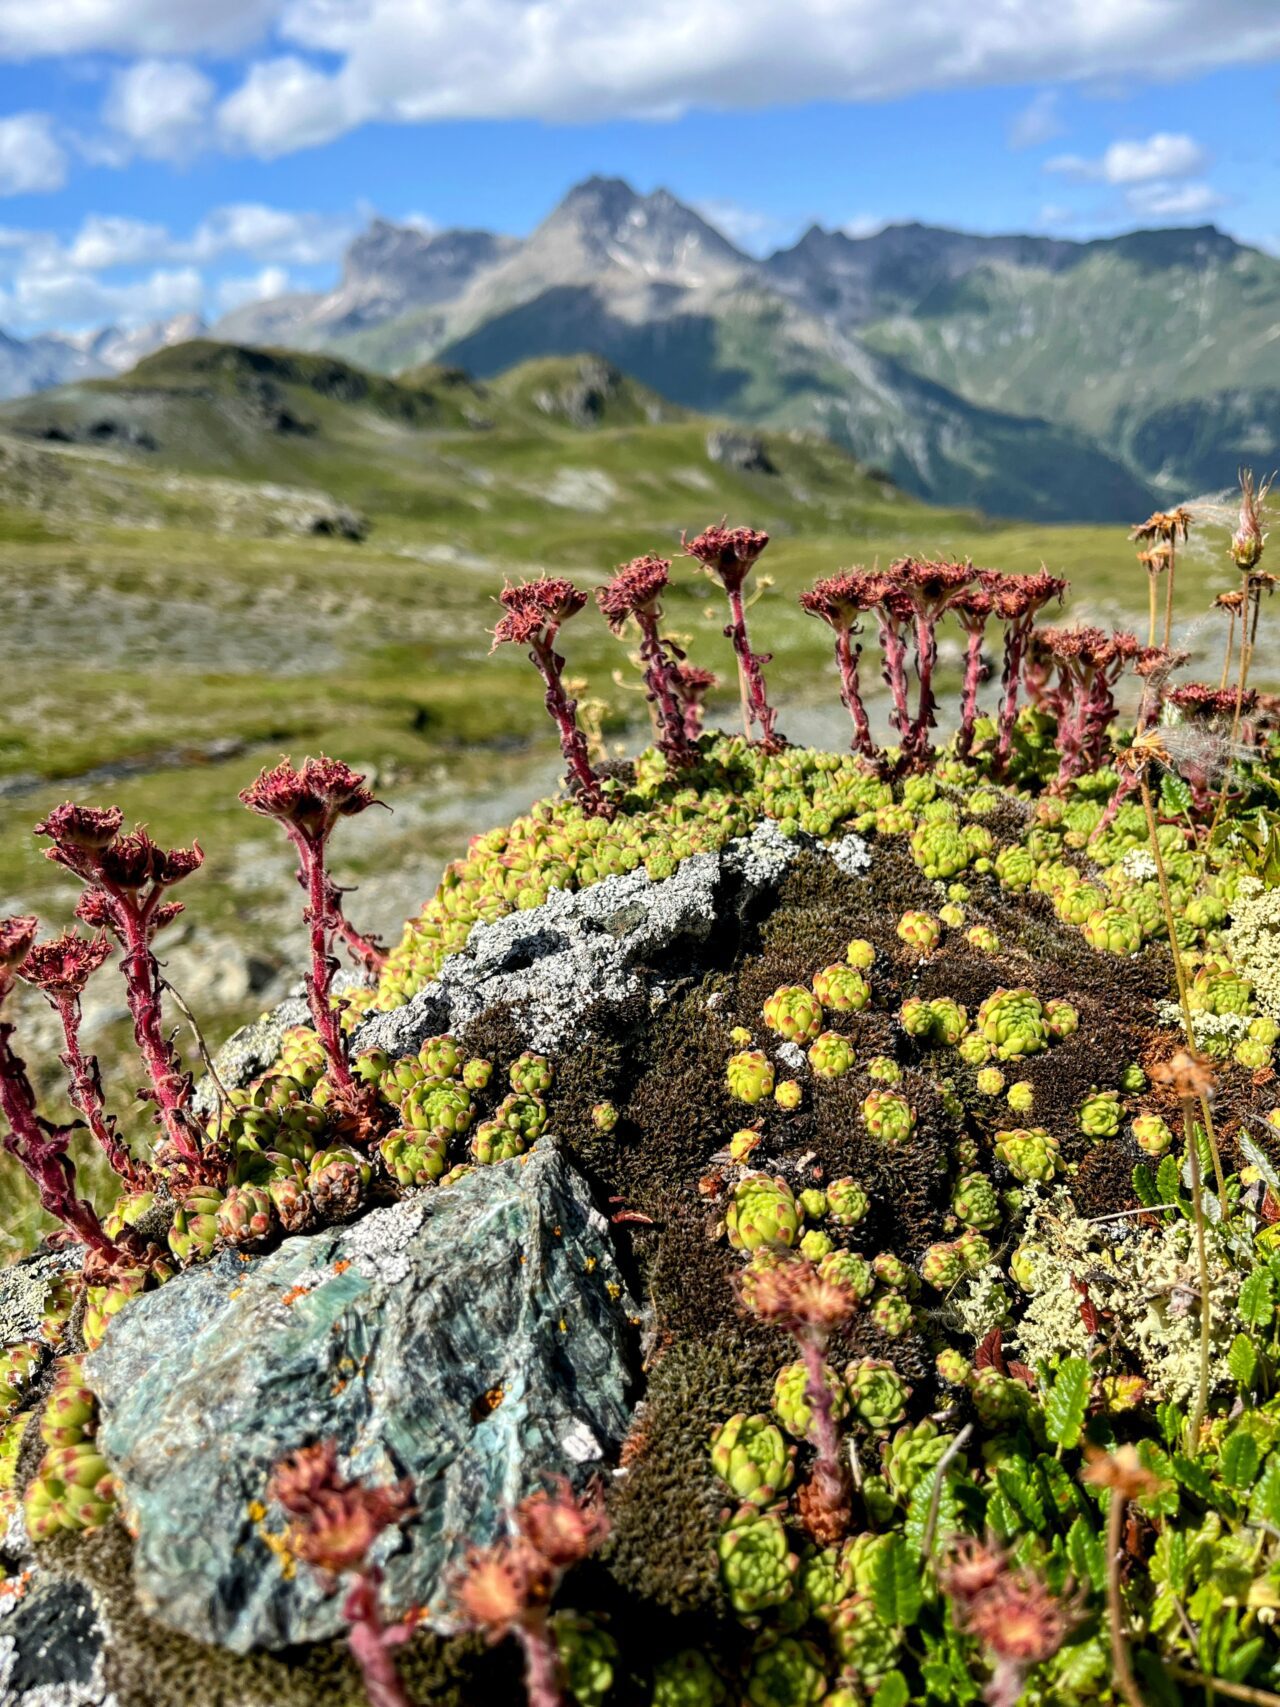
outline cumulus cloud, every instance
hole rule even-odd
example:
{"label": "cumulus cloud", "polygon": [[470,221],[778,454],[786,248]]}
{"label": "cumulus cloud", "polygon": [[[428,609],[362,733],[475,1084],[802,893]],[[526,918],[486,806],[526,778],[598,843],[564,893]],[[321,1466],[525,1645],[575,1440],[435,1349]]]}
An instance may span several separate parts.
{"label": "cumulus cloud", "polygon": [[88,215],[66,249],[65,259],[72,267],[99,270],[118,267],[180,262],[205,264],[232,255],[246,255],[263,262],[314,265],[338,260],[354,230],[348,218],[278,209],[260,203],[236,203],[212,209],[189,236],[174,236],[166,226],[125,216]]}
{"label": "cumulus cloud", "polygon": [[1061,98],[1058,90],[1042,90],[1014,117],[1009,128],[1009,145],[1018,150],[1041,146],[1059,136],[1064,128],[1061,113]]}
{"label": "cumulus cloud", "polygon": [[52,324],[70,328],[104,323],[133,324],[199,309],[204,295],[204,282],[198,270],[190,268],[172,270],[158,269],[140,279],[125,283],[107,283],[92,274],[64,264],[26,266],[15,275],[6,292],[6,314],[14,325],[36,327]]}
{"label": "cumulus cloud", "polygon": [[203,139],[216,90],[214,83],[195,66],[180,60],[143,59],[114,76],[103,108],[103,118],[112,132],[138,154],[155,159],[180,159],[192,153]]}
{"label": "cumulus cloud", "polygon": [[1023,0],[1018,6],[975,8],[968,0],[801,0],[780,8],[774,0],[682,0],[635,0],[626,8],[601,0],[466,0],[282,0],[275,34],[289,51],[256,64],[220,108],[220,126],[227,143],[265,157],[316,144],[366,121],[421,122],[449,118],[518,117],[564,122],[628,116],[674,116],[692,106],[732,110],[798,101],[879,99],[948,88],[1084,81],[1116,76],[1167,77],[1280,53],[1280,11],[1242,0]]}
{"label": "cumulus cloud", "polygon": [[291,282],[288,272],[280,267],[270,266],[249,277],[227,278],[219,284],[216,294],[219,307],[223,312],[229,312],[253,302],[264,301],[284,294],[290,290]]}
{"label": "cumulus cloud", "polygon": [[49,192],[61,188],[66,178],[67,161],[65,153],[54,135],[51,121],[47,113],[27,112],[0,119],[0,196]]}
{"label": "cumulus cloud", "polygon": [[1207,163],[1204,151],[1191,136],[1179,133],[1158,132],[1145,139],[1120,140],[1110,145],[1102,156],[1093,159],[1074,155],[1057,156],[1046,163],[1045,170],[1086,181],[1099,181],[1118,187],[1194,176]]}
{"label": "cumulus cloud", "polygon": [[17,60],[56,55],[105,52],[127,55],[182,55],[205,52],[220,53],[248,47],[261,37],[280,10],[280,0],[50,0],[0,0],[0,56]]}
{"label": "cumulus cloud", "polygon": [[1161,219],[1184,219],[1201,217],[1225,205],[1227,199],[1204,182],[1180,183],[1157,182],[1136,187],[1126,193],[1126,203],[1130,211],[1142,218]]}

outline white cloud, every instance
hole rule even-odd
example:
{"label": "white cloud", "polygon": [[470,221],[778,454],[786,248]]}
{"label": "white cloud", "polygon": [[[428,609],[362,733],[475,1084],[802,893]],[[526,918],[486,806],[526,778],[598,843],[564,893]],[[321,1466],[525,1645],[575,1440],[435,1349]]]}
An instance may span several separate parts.
{"label": "white cloud", "polygon": [[108,322],[129,325],[199,309],[204,295],[204,282],[197,269],[157,270],[131,283],[107,284],[93,274],[62,264],[25,268],[12,279],[7,294],[6,315],[19,326],[36,327],[50,325],[71,328]]}
{"label": "white cloud", "polygon": [[1132,188],[1126,194],[1126,203],[1131,211],[1143,218],[1176,219],[1201,217],[1225,205],[1225,198],[1204,182],[1176,183],[1158,182]]}
{"label": "white cloud", "polygon": [[286,269],[270,266],[249,277],[224,279],[219,285],[216,294],[219,307],[225,313],[254,302],[262,301],[285,294],[291,287],[291,281]]}
{"label": "white cloud", "polygon": [[844,235],[856,239],[871,237],[883,230],[888,222],[880,216],[869,214],[858,214],[845,221],[840,228]]}
{"label": "white cloud", "polygon": [[144,55],[171,55],[228,51],[249,46],[262,35],[280,9],[280,0],[42,0],[0,0],[0,57],[22,60],[39,56],[102,52]]}
{"label": "white cloud", "polygon": [[1116,141],[1096,160],[1074,155],[1057,156],[1046,163],[1045,170],[1083,180],[1100,181],[1117,187],[1193,176],[1207,163],[1204,150],[1187,134],[1160,132],[1145,138]]}
{"label": "white cloud", "polygon": [[315,265],[338,260],[354,232],[350,221],[345,217],[281,210],[259,203],[242,203],[216,208],[204,218],[187,248],[194,259],[208,260],[227,253],[243,253],[265,261],[302,265]]}
{"label": "white cloud", "polygon": [[468,0],[282,0],[275,34],[291,51],[256,64],[219,110],[226,143],[266,157],[317,144],[366,121],[421,122],[447,118],[529,117],[559,122],[635,116],[674,116],[691,107],[730,110],[819,100],[856,101],[964,87],[1170,77],[1280,53],[1280,9],[1242,0],[1021,0],[1019,4],[977,8],[968,0],[798,0],[783,8],[770,0],[637,0],[625,7],[601,0]]}
{"label": "white cloud", "polygon": [[65,181],[67,162],[65,152],[54,136],[51,121],[47,113],[27,112],[0,119],[0,196],[53,191],[61,188]]}
{"label": "white cloud", "polygon": [[67,261],[73,268],[94,270],[153,262],[170,257],[172,242],[165,227],[122,216],[91,215],[86,218],[67,252]]}
{"label": "white cloud", "polygon": [[694,208],[701,216],[738,247],[753,252],[760,252],[771,243],[780,238],[785,228],[777,218],[760,210],[751,208],[729,199],[713,199],[693,203]]}
{"label": "white cloud", "polygon": [[1060,108],[1060,92],[1054,88],[1038,92],[1031,100],[1012,120],[1009,130],[1009,145],[1018,150],[1041,146],[1061,134],[1064,128]]}
{"label": "white cloud", "polygon": [[115,75],[102,112],[106,124],[137,153],[154,159],[181,159],[193,153],[206,130],[215,92],[215,84],[194,66],[180,60],[143,59]]}

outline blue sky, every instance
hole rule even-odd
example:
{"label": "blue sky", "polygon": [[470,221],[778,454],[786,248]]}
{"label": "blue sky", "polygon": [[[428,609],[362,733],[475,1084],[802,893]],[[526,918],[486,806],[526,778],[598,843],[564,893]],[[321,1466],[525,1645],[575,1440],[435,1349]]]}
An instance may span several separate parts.
{"label": "blue sky", "polygon": [[527,232],[575,181],[594,172],[623,175],[644,191],[663,184],[756,252],[792,241],[811,220],[856,231],[910,217],[977,230],[1027,230],[1082,237],[1145,225],[1216,222],[1245,241],[1280,250],[1280,3],[1258,0],[924,0],[654,0],[504,0],[44,0],[0,0],[0,325],[15,333],[140,321],[189,309],[211,315],[255,295],[330,284],[347,238],[373,214]]}

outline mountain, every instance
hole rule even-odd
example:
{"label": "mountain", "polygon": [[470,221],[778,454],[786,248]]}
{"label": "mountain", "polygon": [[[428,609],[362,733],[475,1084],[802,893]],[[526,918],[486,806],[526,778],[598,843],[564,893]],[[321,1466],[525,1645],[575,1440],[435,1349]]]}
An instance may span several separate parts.
{"label": "mountain", "polygon": [[81,379],[90,379],[128,370],[141,358],[162,347],[189,340],[205,332],[204,322],[195,314],[186,314],[131,329],[109,327],[83,334],[42,334],[27,340],[16,339],[0,330],[0,399],[19,397]]}

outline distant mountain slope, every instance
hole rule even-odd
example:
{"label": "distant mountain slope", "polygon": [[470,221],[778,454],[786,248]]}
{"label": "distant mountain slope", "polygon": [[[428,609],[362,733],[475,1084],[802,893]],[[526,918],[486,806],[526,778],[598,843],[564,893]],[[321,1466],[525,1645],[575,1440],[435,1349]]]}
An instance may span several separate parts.
{"label": "distant mountain slope", "polygon": [[23,341],[0,331],[0,399],[19,397],[78,379],[90,379],[124,371],[153,350],[175,342],[199,336],[206,328],[198,316],[188,314],[130,329],[108,327],[86,335],[44,334]]}

